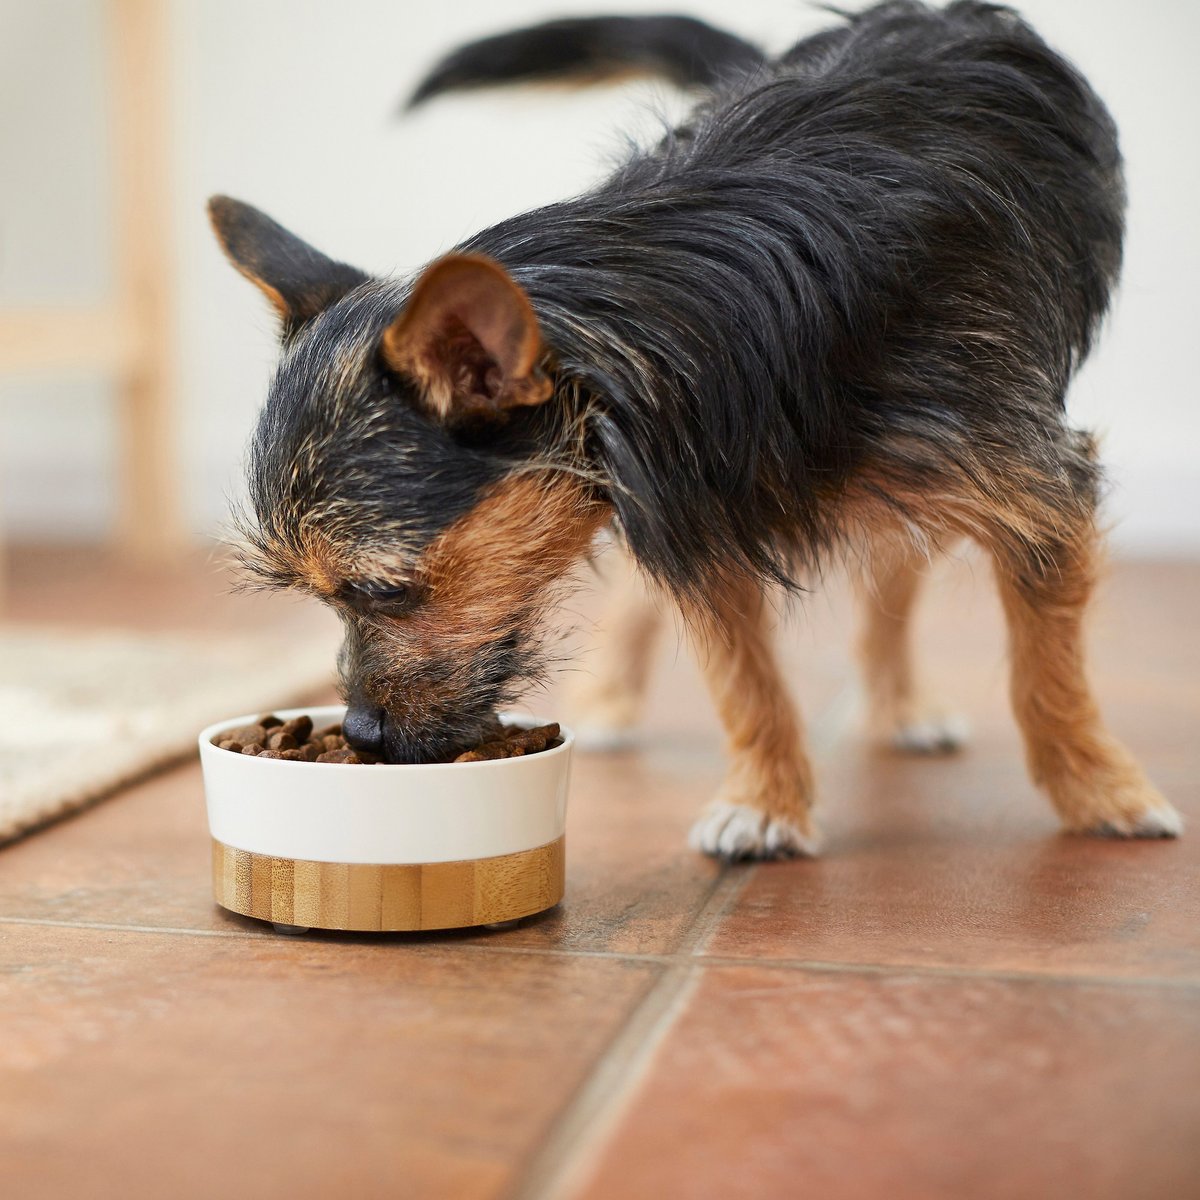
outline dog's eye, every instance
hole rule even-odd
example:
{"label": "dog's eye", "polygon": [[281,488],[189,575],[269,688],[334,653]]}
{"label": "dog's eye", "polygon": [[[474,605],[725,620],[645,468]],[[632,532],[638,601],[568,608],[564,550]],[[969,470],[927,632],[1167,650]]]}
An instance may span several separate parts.
{"label": "dog's eye", "polygon": [[410,583],[400,584],[388,582],[368,581],[360,581],[348,586],[352,596],[360,602],[366,602],[372,606],[389,611],[408,611],[418,603],[421,596],[421,589],[415,584]]}

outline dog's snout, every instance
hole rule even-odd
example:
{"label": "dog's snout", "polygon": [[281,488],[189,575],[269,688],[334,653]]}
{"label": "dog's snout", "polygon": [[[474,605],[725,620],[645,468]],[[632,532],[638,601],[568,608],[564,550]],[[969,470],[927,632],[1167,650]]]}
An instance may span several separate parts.
{"label": "dog's snout", "polygon": [[380,755],[384,747],[384,728],[385,712],[382,706],[358,704],[350,704],[343,721],[343,734],[347,741],[354,749],[364,751],[374,755]]}

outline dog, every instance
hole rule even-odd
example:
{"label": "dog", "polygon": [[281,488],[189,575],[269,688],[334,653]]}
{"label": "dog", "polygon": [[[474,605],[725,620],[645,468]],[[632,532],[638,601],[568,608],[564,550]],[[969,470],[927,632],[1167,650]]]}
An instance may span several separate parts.
{"label": "dog", "polygon": [[[1065,389],[1092,343],[1120,269],[1125,204],[1115,124],[1085,80],[1010,9],[970,0],[935,9],[913,0],[886,0],[770,58],[742,40],[686,18],[601,18],[556,22],[467,45],[439,64],[415,92],[415,104],[455,88],[645,71],[702,91],[687,120],[583,196],[500,221],[408,280],[378,279],[323,255],[248,205],[217,196],[211,222],[232,263],[266,294],[282,322],[282,355],[250,448],[247,541],[251,569],[267,583],[311,591],[341,614],[347,739],[395,763],[446,759],[479,738],[495,710],[546,668],[546,618],[602,530],[615,525],[639,573],[675,603],[707,656],[706,675],[729,738],[729,775],[692,833],[700,850],[732,861],[815,853],[814,781],[798,717],[768,642],[768,596],[837,557],[863,564],[865,678],[875,723],[914,749],[950,748],[957,733],[924,713],[909,642],[910,613],[930,557],[970,538],[990,556],[1009,629],[1012,702],[1032,773],[1071,832],[1143,837],[1176,836],[1181,820],[1105,726],[1086,678],[1082,624],[1103,547],[1097,517],[1102,478],[1094,440],[1065,419]],[[642,602],[625,612],[626,643],[610,660],[633,675],[650,620]],[[638,696],[617,672],[605,699],[628,715]]]}

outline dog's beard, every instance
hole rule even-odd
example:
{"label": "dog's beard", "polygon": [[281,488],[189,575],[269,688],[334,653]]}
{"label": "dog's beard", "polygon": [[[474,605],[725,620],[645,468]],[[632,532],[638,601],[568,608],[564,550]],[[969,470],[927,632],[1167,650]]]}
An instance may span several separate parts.
{"label": "dog's beard", "polygon": [[429,728],[416,728],[410,720],[385,714],[383,722],[383,757],[385,762],[413,764],[447,762],[484,741],[498,730],[500,723],[493,709],[488,707],[472,714],[461,716]]}

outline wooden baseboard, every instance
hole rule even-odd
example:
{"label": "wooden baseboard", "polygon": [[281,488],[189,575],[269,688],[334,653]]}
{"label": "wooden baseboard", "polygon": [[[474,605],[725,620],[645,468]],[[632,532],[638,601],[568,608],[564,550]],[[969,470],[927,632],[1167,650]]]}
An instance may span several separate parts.
{"label": "wooden baseboard", "polygon": [[351,931],[409,931],[459,928],[513,920],[546,910],[561,900],[565,884],[565,837],[523,852],[482,859],[423,864],[349,864],[275,858],[230,847],[212,839],[213,892],[216,902],[230,911],[284,925]]}

